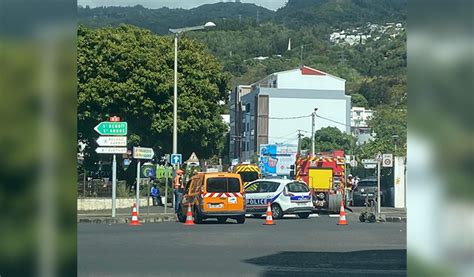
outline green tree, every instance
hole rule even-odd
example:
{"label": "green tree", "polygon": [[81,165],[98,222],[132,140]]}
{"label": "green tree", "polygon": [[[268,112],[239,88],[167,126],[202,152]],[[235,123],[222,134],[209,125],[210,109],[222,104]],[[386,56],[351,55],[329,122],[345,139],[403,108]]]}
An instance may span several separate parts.
{"label": "green tree", "polygon": [[[122,25],[117,28],[90,29],[80,26],[78,33],[78,139],[86,144],[86,160],[89,165],[98,158],[92,149],[96,146],[94,140],[97,136],[92,128],[100,121],[107,120],[109,116],[117,115],[129,124],[129,146],[139,145],[153,148],[158,156],[171,152],[172,130],[174,51],[172,38],[155,36],[150,31],[127,25]],[[205,46],[193,40],[183,38],[179,40],[178,75],[178,152],[188,157],[194,150],[199,157],[206,158],[217,154],[223,149],[223,140],[226,129],[221,119],[219,101],[225,101],[230,76],[222,71],[222,67],[214,57],[209,54]]]}
{"label": "green tree", "polygon": [[[406,115],[406,110],[393,108],[388,106],[380,106],[375,112],[373,117],[368,122],[369,126],[376,135],[374,140],[364,145],[360,148],[361,152],[360,151],[361,158],[370,157],[372,158],[377,152],[388,153],[393,153],[396,155],[406,155],[407,121]],[[395,146],[396,145],[397,150],[395,153]]]}
{"label": "green tree", "polygon": [[368,107],[368,102],[366,98],[363,95],[355,93],[357,94],[351,94],[351,103],[352,107]]}
{"label": "green tree", "polygon": [[[336,150],[344,150],[346,151],[352,148],[355,142],[355,139],[352,135],[341,132],[338,128],[334,127],[327,127],[319,129],[315,133],[315,153]],[[302,138],[301,149],[307,150],[311,150],[311,138],[306,138]]]}

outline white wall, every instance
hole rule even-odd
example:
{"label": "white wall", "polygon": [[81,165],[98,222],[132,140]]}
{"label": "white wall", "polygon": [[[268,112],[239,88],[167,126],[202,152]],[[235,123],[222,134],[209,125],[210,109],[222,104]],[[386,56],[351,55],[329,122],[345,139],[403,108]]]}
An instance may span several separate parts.
{"label": "white wall", "polygon": [[[316,106],[318,109],[317,114],[334,120],[342,123],[349,124],[346,117],[348,108],[346,99],[313,99],[291,98],[274,98],[270,97],[269,110],[269,117],[295,117],[305,115],[310,115]],[[269,143],[284,143],[297,144],[297,130],[299,129],[311,132],[311,127],[312,123],[311,116],[299,119],[283,120],[269,119]],[[330,126],[339,128],[342,132],[346,132],[348,127],[343,125],[334,123],[320,118],[316,118],[315,130]],[[309,133],[302,133],[308,137],[312,135]]]}
{"label": "white wall", "polygon": [[405,203],[405,190],[406,186],[405,181],[406,180],[405,175],[405,164],[404,166],[405,157],[394,157],[394,207],[397,208],[404,208],[406,207]]}
{"label": "white wall", "polygon": [[345,90],[345,81],[341,79],[326,75],[302,75],[299,69],[295,71],[290,71],[282,73],[278,73],[277,88],[289,88],[306,89],[329,90]]}

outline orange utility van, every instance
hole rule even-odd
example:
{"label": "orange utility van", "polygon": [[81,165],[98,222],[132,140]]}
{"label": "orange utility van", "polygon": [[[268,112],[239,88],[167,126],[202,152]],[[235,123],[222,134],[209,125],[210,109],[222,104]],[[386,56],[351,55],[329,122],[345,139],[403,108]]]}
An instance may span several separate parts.
{"label": "orange utility van", "polygon": [[186,214],[189,204],[191,205],[193,216],[195,223],[201,223],[204,219],[211,218],[216,218],[220,223],[224,223],[229,218],[235,219],[240,224],[245,223],[245,194],[240,175],[235,173],[219,172],[214,173],[199,173],[193,176],[186,184],[183,196],[179,204],[178,216],[179,222],[184,222],[186,218]]}

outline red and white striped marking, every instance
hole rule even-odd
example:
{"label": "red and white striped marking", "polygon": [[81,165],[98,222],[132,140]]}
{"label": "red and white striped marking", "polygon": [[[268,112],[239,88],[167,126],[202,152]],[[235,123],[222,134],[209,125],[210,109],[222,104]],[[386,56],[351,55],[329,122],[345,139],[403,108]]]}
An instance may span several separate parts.
{"label": "red and white striped marking", "polygon": [[205,192],[204,197],[210,197],[214,198],[225,197],[223,198],[232,197],[242,197],[242,194],[240,193],[206,193]]}

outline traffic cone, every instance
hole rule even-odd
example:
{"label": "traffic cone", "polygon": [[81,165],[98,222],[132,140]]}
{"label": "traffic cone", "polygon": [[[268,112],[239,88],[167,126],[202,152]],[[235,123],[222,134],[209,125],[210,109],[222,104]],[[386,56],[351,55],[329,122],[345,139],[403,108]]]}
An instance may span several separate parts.
{"label": "traffic cone", "polygon": [[134,202],[132,212],[132,217],[130,222],[129,225],[143,225],[139,223],[138,215],[136,207],[136,205]]}
{"label": "traffic cone", "polygon": [[344,204],[342,200],[341,203],[341,205],[339,219],[339,223],[338,221],[337,225],[347,225],[346,216],[344,208]]}
{"label": "traffic cone", "polygon": [[264,225],[274,225],[272,214],[271,208],[271,204],[272,203],[268,202],[266,214],[266,223],[265,221]]}
{"label": "traffic cone", "polygon": [[188,209],[186,215],[186,220],[184,224],[185,225],[195,225],[194,222],[194,221],[191,208],[191,204],[189,202],[188,207]]}

